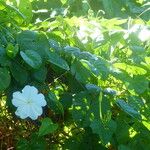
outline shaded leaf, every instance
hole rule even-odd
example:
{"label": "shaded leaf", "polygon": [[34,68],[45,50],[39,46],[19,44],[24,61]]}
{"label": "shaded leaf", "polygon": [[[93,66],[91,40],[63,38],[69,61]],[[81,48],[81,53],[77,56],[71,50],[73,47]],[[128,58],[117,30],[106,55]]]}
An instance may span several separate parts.
{"label": "shaded leaf", "polygon": [[0,68],[0,91],[3,91],[4,90],[9,86],[11,79],[9,72],[6,68]]}
{"label": "shaded leaf", "polygon": [[45,118],[42,120],[42,124],[40,128],[39,129],[39,136],[43,136],[48,134],[53,133],[57,130],[58,126],[57,124],[54,124],[50,118]]}

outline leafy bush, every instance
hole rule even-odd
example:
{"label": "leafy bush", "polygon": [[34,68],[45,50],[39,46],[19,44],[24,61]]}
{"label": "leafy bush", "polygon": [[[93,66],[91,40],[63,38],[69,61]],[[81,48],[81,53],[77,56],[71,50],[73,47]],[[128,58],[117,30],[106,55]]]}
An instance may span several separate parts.
{"label": "leafy bush", "polygon": [[[4,132],[1,128],[4,121],[8,126],[7,130],[11,129],[13,138],[13,146],[17,149],[37,150],[50,149],[67,149],[74,150],[79,149],[97,150],[101,149],[136,150],[150,150],[150,105],[149,101],[150,93],[150,24],[148,20],[149,14],[148,1],[117,1],[109,0],[83,1],[79,0],[43,1],[32,0],[8,1],[4,0],[0,2],[0,91],[1,99],[0,106],[2,109],[0,113],[1,120],[0,125],[0,134]],[[30,115],[39,114],[37,108],[33,106],[31,110],[27,110],[23,113],[24,105],[21,103],[24,99],[21,95],[15,96],[15,91],[25,90],[26,85],[31,85],[33,89],[27,89],[30,102],[40,103],[40,99],[36,95],[42,95],[46,101],[47,105],[43,107],[41,116],[34,120]],[[6,145],[0,138],[2,149],[6,149],[10,145]],[[13,99],[17,99],[17,105]],[[19,112],[15,112],[20,108]]]}

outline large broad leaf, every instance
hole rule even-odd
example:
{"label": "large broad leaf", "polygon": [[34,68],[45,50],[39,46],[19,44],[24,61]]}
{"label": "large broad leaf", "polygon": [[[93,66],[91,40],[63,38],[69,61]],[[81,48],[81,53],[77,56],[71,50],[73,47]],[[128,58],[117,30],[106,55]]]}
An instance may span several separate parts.
{"label": "large broad leaf", "polygon": [[48,62],[49,62],[63,69],[68,71],[69,70],[69,66],[65,60],[60,57],[57,53],[50,51],[49,51],[47,56]]}
{"label": "large broad leaf", "polygon": [[28,31],[24,31],[20,33],[17,36],[17,42],[19,45],[21,51],[31,50],[35,51],[40,55],[43,60],[44,61],[47,56],[47,54],[49,50],[49,43],[47,38],[44,33],[40,32]]}
{"label": "large broad leaf", "polygon": [[47,72],[47,68],[45,66],[41,66],[38,70],[36,70],[33,72],[33,76],[36,80],[40,82],[44,82],[46,78]]}
{"label": "large broad leaf", "polygon": [[134,109],[123,100],[117,100],[117,104],[121,109],[132,117],[134,118],[141,119],[140,113]]}
{"label": "large broad leaf", "polygon": [[42,120],[42,124],[39,130],[39,136],[42,136],[55,132],[58,127],[58,125],[53,123],[51,119],[49,118],[45,118]]}
{"label": "large broad leaf", "polygon": [[9,86],[11,78],[9,72],[6,68],[0,68],[0,91],[3,91],[4,90]]}
{"label": "large broad leaf", "polygon": [[[87,98],[87,92],[80,92],[80,93],[73,97],[72,104],[72,117],[77,125],[80,127],[88,127],[90,124],[90,120],[92,120],[93,116],[91,115],[94,115],[92,111],[91,113],[91,99]],[[95,109],[96,111],[96,108]]]}
{"label": "large broad leaf", "polygon": [[79,93],[74,96],[73,95],[72,104],[72,117],[77,125],[81,127],[88,127],[93,120],[94,119],[99,119],[100,115],[99,117],[99,108],[98,95],[96,95],[92,93],[90,93],[86,90],[87,91],[83,91]]}
{"label": "large broad leaf", "polygon": [[20,65],[16,63],[12,63],[10,67],[11,72],[16,81],[17,81],[21,84],[24,84],[27,80],[28,76],[28,72]]}
{"label": "large broad leaf", "polygon": [[37,52],[30,50],[26,50],[25,52],[21,51],[20,54],[24,61],[33,68],[36,69],[40,67],[42,63],[42,60],[40,56]]}
{"label": "large broad leaf", "polygon": [[98,134],[103,143],[105,144],[111,141],[112,136],[115,131],[117,126],[115,121],[111,120],[109,122],[105,123],[104,123],[100,120],[94,120],[91,124],[90,126],[93,132],[93,133]]}

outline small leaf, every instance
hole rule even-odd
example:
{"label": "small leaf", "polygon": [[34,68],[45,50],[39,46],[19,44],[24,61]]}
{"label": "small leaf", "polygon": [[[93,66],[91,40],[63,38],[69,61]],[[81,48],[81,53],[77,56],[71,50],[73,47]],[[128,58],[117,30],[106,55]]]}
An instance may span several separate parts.
{"label": "small leaf", "polygon": [[104,89],[104,93],[108,95],[115,96],[117,93],[117,91],[113,89],[108,87],[109,88]]}
{"label": "small leaf", "polygon": [[30,50],[26,50],[25,52],[21,51],[20,54],[24,61],[33,68],[36,69],[40,67],[42,63],[42,60],[40,56],[37,52]]}
{"label": "small leaf", "polygon": [[39,130],[39,136],[43,136],[54,132],[54,130],[55,132],[58,127],[58,125],[53,123],[51,119],[49,118],[45,118],[42,120],[42,124]]}
{"label": "small leaf", "polygon": [[15,47],[12,43],[8,43],[7,47],[6,48],[7,56],[11,58],[14,58],[17,54],[19,50],[19,49],[18,45],[15,45]]}

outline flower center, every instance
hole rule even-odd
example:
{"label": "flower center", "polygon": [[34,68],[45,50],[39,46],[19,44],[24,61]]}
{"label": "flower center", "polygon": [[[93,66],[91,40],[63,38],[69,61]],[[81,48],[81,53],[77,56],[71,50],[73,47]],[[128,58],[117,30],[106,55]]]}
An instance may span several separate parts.
{"label": "flower center", "polygon": [[27,104],[32,104],[32,100],[28,99],[27,102]]}

